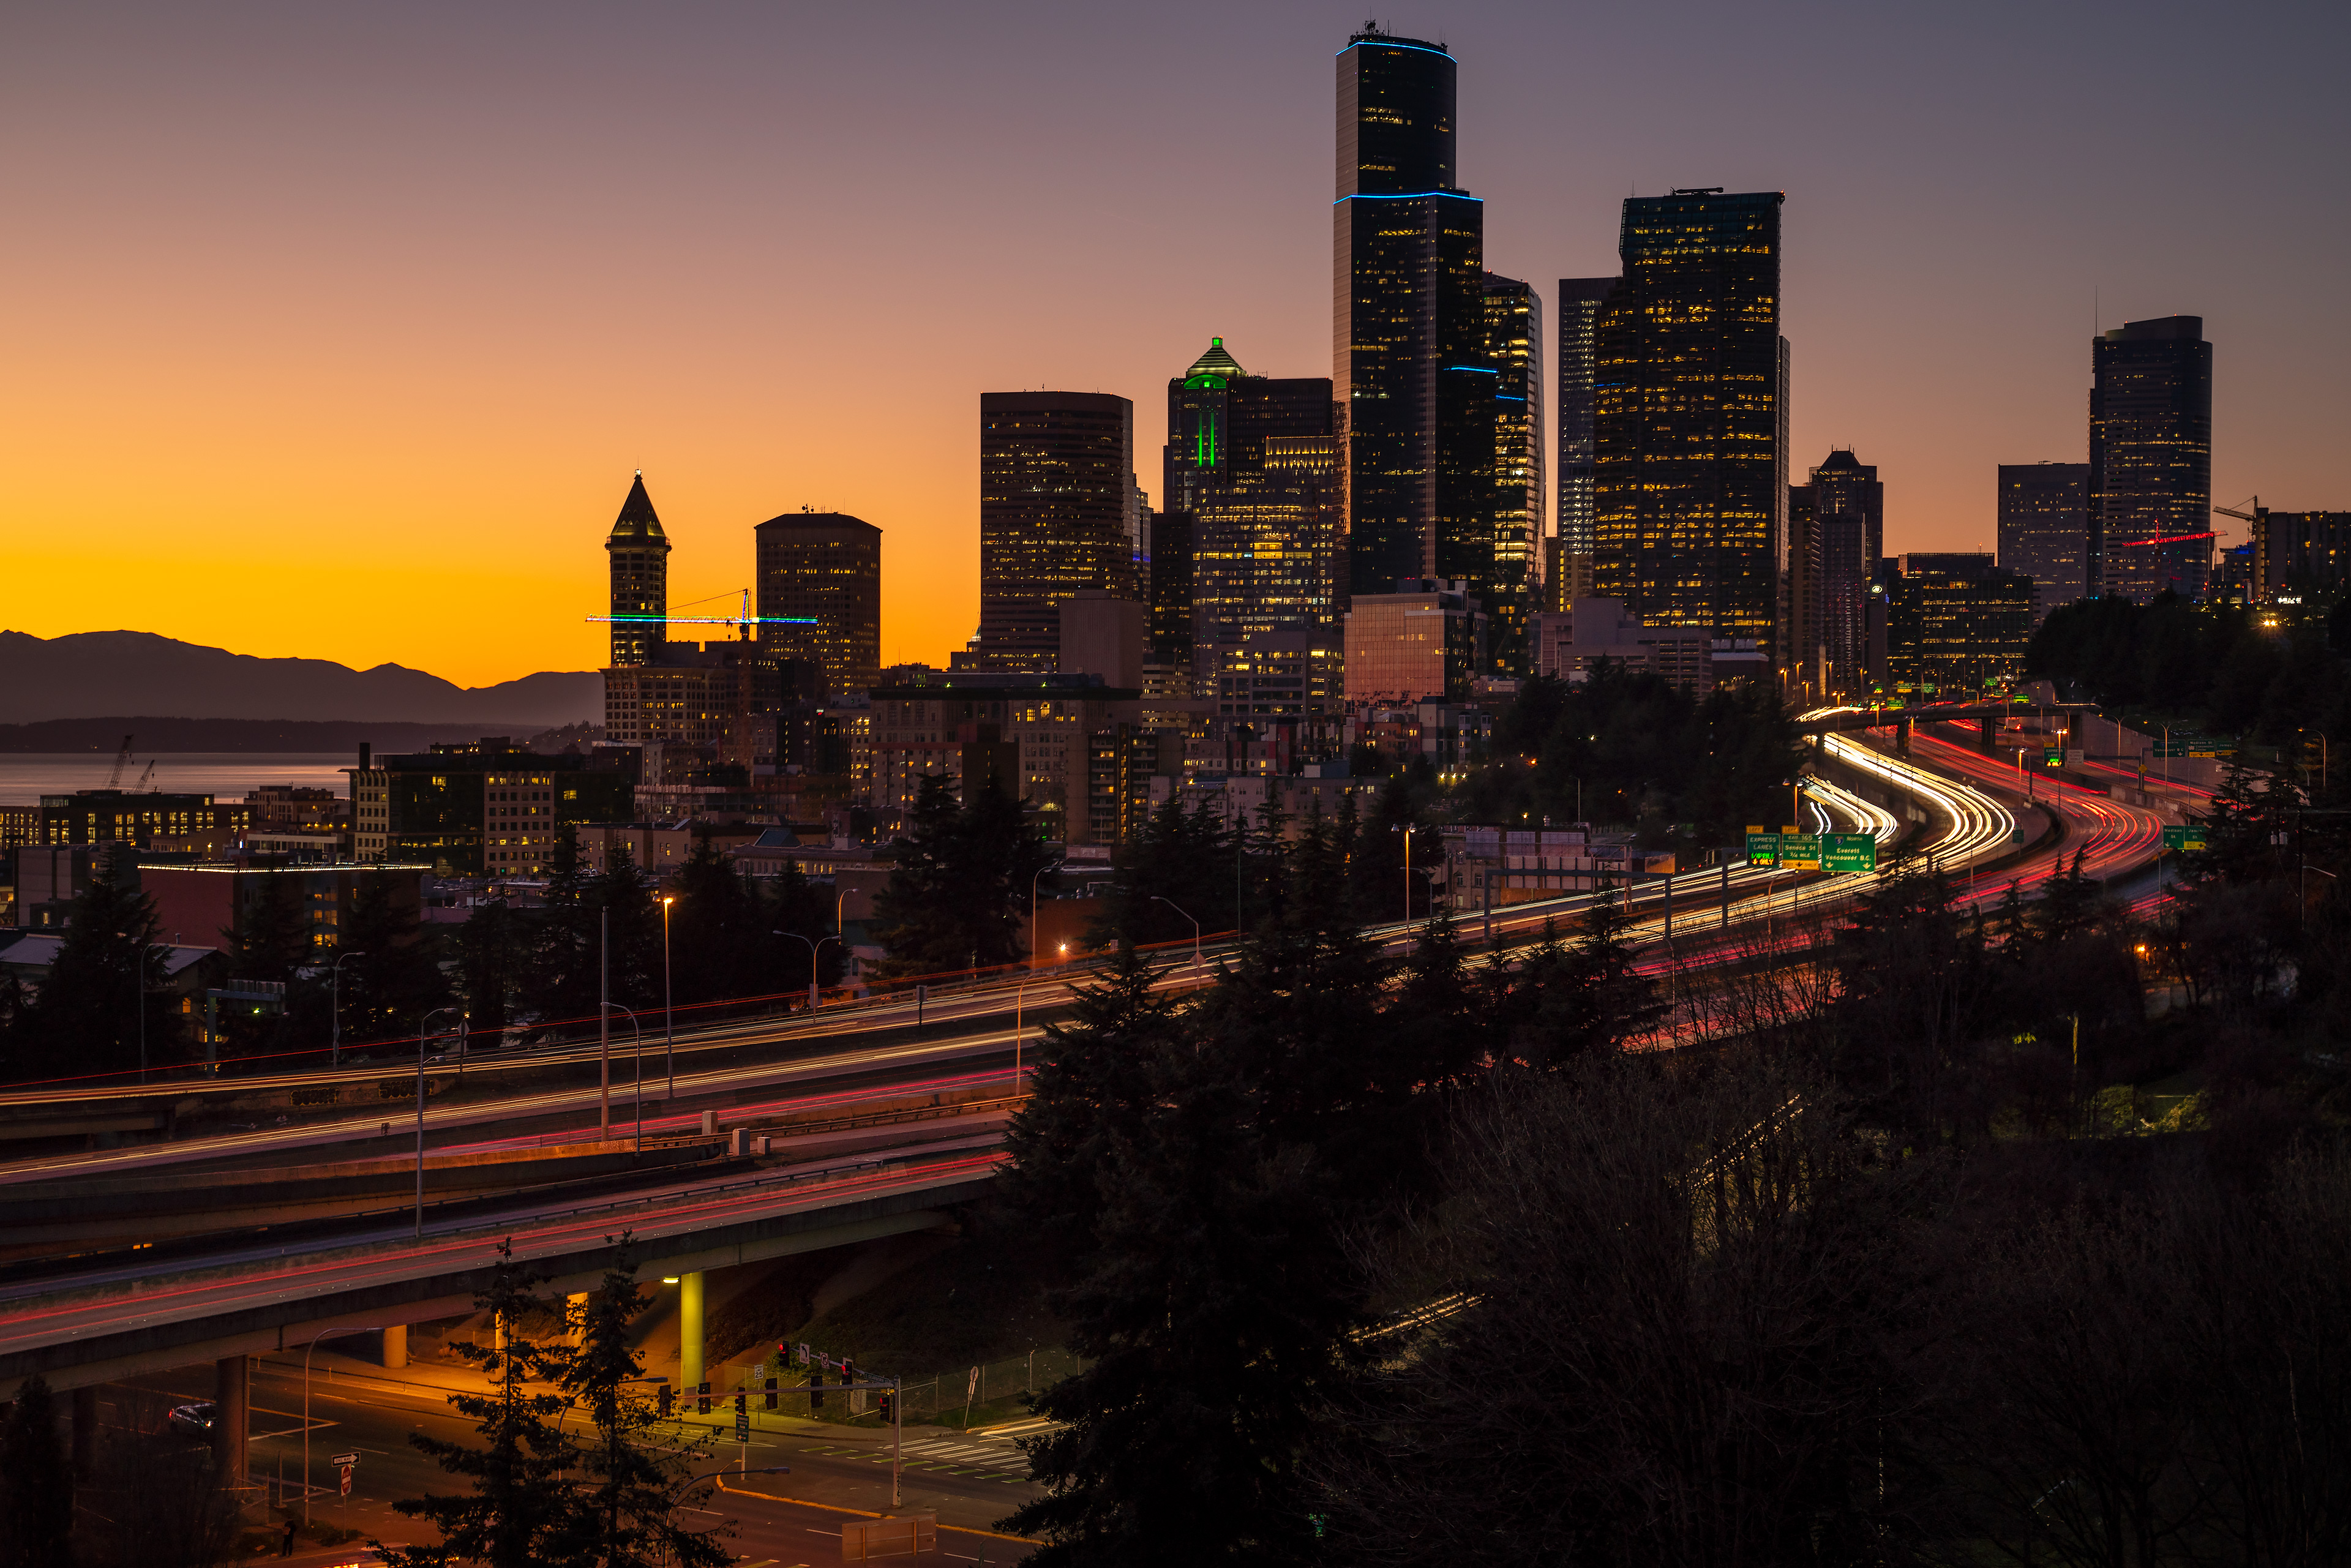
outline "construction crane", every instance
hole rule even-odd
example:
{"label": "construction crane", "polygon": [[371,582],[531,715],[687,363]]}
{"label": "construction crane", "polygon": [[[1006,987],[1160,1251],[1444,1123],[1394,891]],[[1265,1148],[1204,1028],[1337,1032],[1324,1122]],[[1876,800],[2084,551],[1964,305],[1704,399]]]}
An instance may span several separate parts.
{"label": "construction crane", "polygon": [[122,776],[131,758],[133,737],[132,734],[126,734],[123,737],[108,778],[105,788],[111,789],[119,789]]}
{"label": "construction crane", "polygon": [[2253,508],[2251,513],[2224,507],[2214,507],[2210,509],[2215,513],[2255,524],[2264,522],[2268,510],[2262,507],[2257,495],[2251,497],[2248,502]]}
{"label": "construction crane", "polygon": [[746,628],[759,624],[818,624],[814,617],[758,617],[751,614],[750,590],[743,589],[740,615],[734,617],[687,617],[665,613],[590,616],[584,619],[590,623],[729,625]]}
{"label": "construction crane", "polygon": [[155,759],[151,759],[133,787],[133,792],[152,792],[151,784],[156,770],[157,764]]}

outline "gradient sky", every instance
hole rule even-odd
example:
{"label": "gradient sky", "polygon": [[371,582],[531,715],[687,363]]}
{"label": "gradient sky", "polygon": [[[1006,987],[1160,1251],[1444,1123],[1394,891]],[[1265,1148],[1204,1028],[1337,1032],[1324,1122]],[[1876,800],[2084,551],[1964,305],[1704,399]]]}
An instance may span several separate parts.
{"label": "gradient sky", "polygon": [[[1217,333],[1252,372],[1329,374],[1334,55],[1363,15],[1350,4],[442,5],[15,4],[0,34],[0,625],[45,636],[129,626],[254,653],[409,664],[469,685],[602,663],[603,535],[640,466],[671,535],[673,606],[749,582],[752,523],[805,504],[854,513],[885,529],[883,657],[943,662],[977,622],[977,394],[1030,386],[1112,391],[1136,400],[1139,477],[1156,501],[1165,383]],[[1686,184],[1783,190],[1796,469],[1848,444],[1886,479],[1888,549],[1990,548],[1997,463],[2083,459],[2092,322],[2194,312],[2215,344],[2215,499],[2351,509],[2351,6],[2045,4],[1426,5],[1381,16],[1391,30],[1447,40],[1460,61],[1459,177],[1486,204],[1489,266],[1537,283],[1613,271],[1619,199]]]}

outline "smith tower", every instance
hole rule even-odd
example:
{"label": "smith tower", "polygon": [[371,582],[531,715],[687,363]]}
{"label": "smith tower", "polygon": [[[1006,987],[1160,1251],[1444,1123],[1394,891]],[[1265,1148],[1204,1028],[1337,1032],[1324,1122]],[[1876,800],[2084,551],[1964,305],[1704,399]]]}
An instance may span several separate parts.
{"label": "smith tower", "polygon": [[1456,61],[1441,46],[1365,29],[1337,56],[1337,188],[1334,207],[1334,398],[1348,424],[1349,583],[1353,592],[1390,593],[1400,577],[1468,580],[1479,593],[1490,591],[1494,568],[1495,373],[1487,357],[1480,202],[1457,187],[1454,141]]}
{"label": "smith tower", "polygon": [[666,557],[671,549],[639,472],[607,540],[612,622],[610,664],[614,667],[653,664],[665,637]]}

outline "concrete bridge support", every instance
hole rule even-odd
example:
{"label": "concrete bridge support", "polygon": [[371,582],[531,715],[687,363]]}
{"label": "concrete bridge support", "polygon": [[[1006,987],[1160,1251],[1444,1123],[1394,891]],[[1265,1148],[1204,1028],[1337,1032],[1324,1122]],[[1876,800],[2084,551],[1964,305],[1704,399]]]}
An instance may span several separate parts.
{"label": "concrete bridge support", "polygon": [[99,1422],[98,1390],[94,1385],[72,1390],[71,1457],[73,1472],[78,1479],[86,1479],[93,1474]]}
{"label": "concrete bridge support", "polygon": [[697,1270],[681,1275],[680,1322],[681,1399],[695,1395],[705,1378],[704,1349],[705,1333],[705,1274]]}
{"label": "concrete bridge support", "polygon": [[409,1363],[407,1325],[402,1324],[389,1325],[381,1330],[381,1364],[388,1370],[399,1370],[406,1368]]}
{"label": "concrete bridge support", "polygon": [[215,1423],[213,1433],[216,1473],[224,1489],[237,1490],[246,1486],[249,1466],[250,1391],[250,1360],[246,1354],[221,1357],[215,1364]]}

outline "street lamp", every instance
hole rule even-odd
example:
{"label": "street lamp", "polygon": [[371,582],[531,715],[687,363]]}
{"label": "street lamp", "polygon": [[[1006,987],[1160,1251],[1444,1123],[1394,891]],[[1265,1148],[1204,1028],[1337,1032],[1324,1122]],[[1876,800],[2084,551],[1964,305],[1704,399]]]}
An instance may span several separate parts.
{"label": "street lamp", "polygon": [[809,1005],[812,1018],[819,1005],[820,992],[818,965],[819,951],[824,943],[840,944],[839,936],[829,934],[813,941],[797,933],[777,930],[772,935],[801,941],[810,947],[811,957],[811,977],[809,994]]}
{"label": "street lamp", "polygon": [[634,1042],[634,1069],[632,1081],[635,1092],[635,1147],[637,1152],[642,1153],[643,1102],[642,1081],[642,1030],[636,1014],[631,1009],[619,1004],[605,1004],[613,1010],[621,1011],[627,1016],[632,1024]]}
{"label": "street lamp", "polygon": [[443,1013],[456,1013],[459,1019],[461,1040],[465,1016],[461,1009],[445,1007],[428,1012],[421,1025],[417,1042],[416,1102],[415,1209],[413,1237],[421,1239],[422,1214],[423,1200],[425,1086],[424,1073],[426,1042],[429,1037],[432,1020]]}
{"label": "street lamp", "polygon": [[1165,904],[1195,926],[1195,970],[1203,967],[1201,947],[1201,928],[1198,922],[1164,895],[1151,895],[1153,901]]}
{"label": "street lamp", "polygon": [[672,997],[669,927],[671,908],[675,901],[674,895],[665,895],[661,900],[663,910],[663,936],[664,979],[664,1051],[669,1098],[674,1099],[674,1006]]}
{"label": "street lamp", "polygon": [[310,1416],[309,1382],[311,1356],[319,1343],[325,1339],[338,1336],[382,1331],[365,1326],[328,1329],[314,1336],[306,1349],[304,1359],[303,1391],[304,1410],[303,1420],[304,1430],[302,1479],[305,1490],[303,1521],[306,1527],[310,1523],[309,1504],[311,1491],[310,1450]]}
{"label": "street lamp", "polygon": [[330,967],[330,1068],[340,1065],[340,1026],[339,983],[340,964],[350,958],[368,956],[363,952],[340,952]]}
{"label": "street lamp", "polygon": [[[169,951],[170,944],[142,941],[133,965],[134,976],[134,1009],[137,1015],[138,1048],[140,1066],[140,1082],[143,1085],[147,1082],[148,1057],[146,1040],[144,998],[148,992],[146,967],[147,955],[158,946]],[[117,936],[128,938],[131,933],[121,932]]]}

